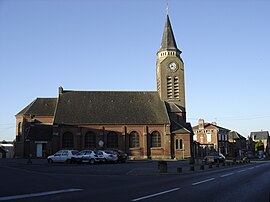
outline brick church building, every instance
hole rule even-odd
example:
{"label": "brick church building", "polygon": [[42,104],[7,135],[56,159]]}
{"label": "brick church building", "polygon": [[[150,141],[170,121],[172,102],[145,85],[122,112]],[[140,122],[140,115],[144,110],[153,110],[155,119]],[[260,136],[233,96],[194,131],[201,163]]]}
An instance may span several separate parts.
{"label": "brick church building", "polygon": [[37,98],[16,115],[16,157],[26,157],[30,155],[34,157],[41,158],[54,153],[61,149],[74,149],[78,150],[89,149],[109,149],[116,148],[125,151],[132,159],[178,159],[190,157],[192,154],[192,140],[193,134],[191,124],[186,122],[186,117],[184,77],[184,63],[180,56],[181,52],[177,47],[172,28],[168,15],[167,15],[160,49],[157,53],[156,71],[157,87],[157,91],[80,91],[66,90],[59,86],[59,93],[57,98]]}

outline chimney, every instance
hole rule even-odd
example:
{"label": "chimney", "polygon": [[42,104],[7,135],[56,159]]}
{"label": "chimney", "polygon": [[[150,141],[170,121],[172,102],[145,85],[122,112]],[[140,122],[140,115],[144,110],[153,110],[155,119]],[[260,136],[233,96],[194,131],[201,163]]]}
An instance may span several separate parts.
{"label": "chimney", "polygon": [[204,119],[199,119],[199,123],[198,121],[199,125],[199,129],[204,129]]}
{"label": "chimney", "polygon": [[59,95],[62,95],[64,90],[63,91],[63,87],[61,85],[59,88]]}

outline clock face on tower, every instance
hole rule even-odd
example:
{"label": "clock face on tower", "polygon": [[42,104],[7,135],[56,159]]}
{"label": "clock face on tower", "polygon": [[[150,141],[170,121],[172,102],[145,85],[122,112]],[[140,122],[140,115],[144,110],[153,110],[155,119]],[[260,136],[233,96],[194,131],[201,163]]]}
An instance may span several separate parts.
{"label": "clock face on tower", "polygon": [[178,70],[177,69],[177,66],[175,62],[172,62],[168,64],[168,66],[169,70],[174,71]]}

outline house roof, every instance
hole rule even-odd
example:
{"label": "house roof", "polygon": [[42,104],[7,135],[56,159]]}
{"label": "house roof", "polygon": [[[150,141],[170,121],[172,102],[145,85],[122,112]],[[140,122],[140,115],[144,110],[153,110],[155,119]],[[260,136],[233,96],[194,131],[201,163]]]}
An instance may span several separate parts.
{"label": "house roof", "polygon": [[168,124],[170,123],[165,105],[160,99],[158,92],[145,92],[107,91],[64,91],[58,95],[59,97],[54,120],[54,124],[65,124],[69,125],[86,124]]}
{"label": "house roof", "polygon": [[[218,129],[219,131],[228,132],[231,130],[224,128],[212,123],[209,123],[205,122],[204,125],[204,129]],[[197,125],[193,127],[193,130],[199,130],[199,125]]]}
{"label": "house roof", "polygon": [[48,116],[54,116],[55,109],[57,101],[57,98],[37,98],[22,110],[18,113],[17,112],[16,116],[21,115],[31,115]]}
{"label": "house roof", "polygon": [[241,135],[237,132],[235,131],[233,131],[229,133],[228,136],[229,139],[235,139],[233,140],[240,139],[247,139]]}
{"label": "house roof", "polygon": [[259,131],[257,132],[251,132],[250,136],[254,139],[252,140],[267,140],[269,137],[269,132],[267,131]]}
{"label": "house roof", "polygon": [[51,125],[34,125],[30,127],[28,132],[27,137],[28,138],[33,141],[48,141],[52,139],[53,131],[53,126]]}

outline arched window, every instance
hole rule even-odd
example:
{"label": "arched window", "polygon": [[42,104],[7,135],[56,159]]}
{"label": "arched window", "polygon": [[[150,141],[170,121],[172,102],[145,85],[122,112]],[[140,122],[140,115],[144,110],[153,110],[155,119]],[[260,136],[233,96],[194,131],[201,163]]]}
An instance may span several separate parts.
{"label": "arched window", "polygon": [[96,148],[96,134],[93,132],[87,132],[85,135],[85,148]]}
{"label": "arched window", "polygon": [[151,133],[151,147],[161,147],[161,137],[159,132],[155,131]]}
{"label": "arched window", "polygon": [[179,146],[180,149],[183,149],[183,141],[184,140],[180,139]]}
{"label": "arched window", "polygon": [[23,123],[19,122],[18,127],[18,135],[22,135],[22,124]]}
{"label": "arched window", "polygon": [[117,148],[118,146],[118,137],[116,133],[114,132],[109,132],[107,135],[107,148]]}
{"label": "arched window", "polygon": [[74,138],[72,133],[68,132],[67,132],[63,134],[62,141],[62,148],[67,148],[72,149],[74,145]]}
{"label": "arched window", "polygon": [[180,139],[176,139],[176,149],[184,149],[183,146],[184,148],[183,144],[183,140],[182,139],[178,140]]}
{"label": "arched window", "polygon": [[129,136],[129,147],[132,148],[136,148],[140,147],[139,136],[139,135],[136,131],[132,131]]}

